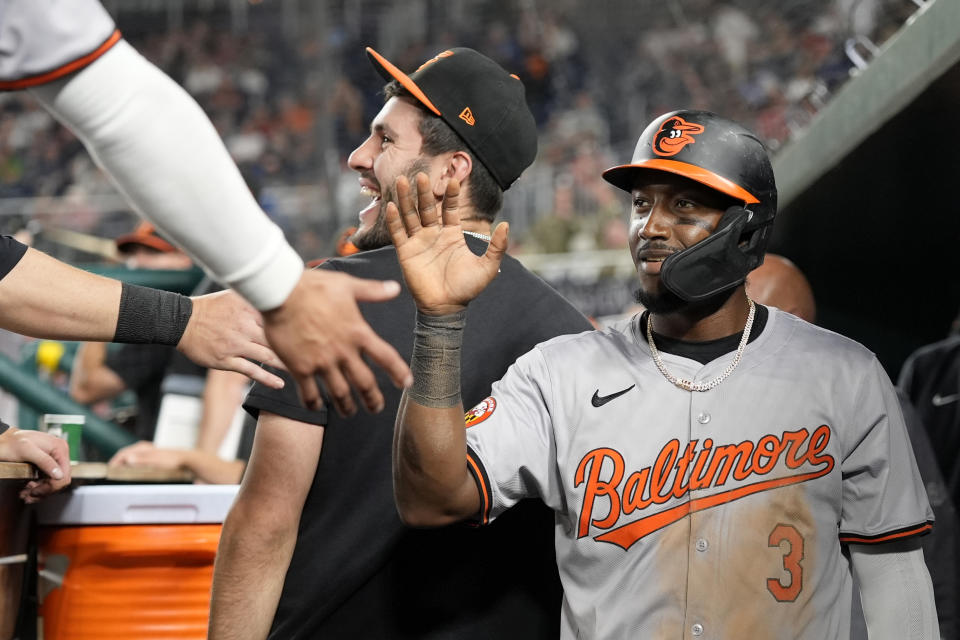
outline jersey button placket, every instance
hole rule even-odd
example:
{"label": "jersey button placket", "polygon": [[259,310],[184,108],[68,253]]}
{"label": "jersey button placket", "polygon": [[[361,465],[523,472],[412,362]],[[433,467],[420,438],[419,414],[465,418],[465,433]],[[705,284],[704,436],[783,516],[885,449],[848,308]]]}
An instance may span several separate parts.
{"label": "jersey button placket", "polygon": [[[705,625],[710,623],[708,611],[718,588],[713,553],[707,554],[711,547],[711,540],[715,541],[719,524],[717,513],[707,510],[690,514],[690,535],[689,544],[690,554],[688,580],[688,607],[686,619],[687,637],[699,639],[705,637]],[[711,392],[692,394],[689,417],[690,441],[698,441],[688,471],[692,474],[697,458],[708,440],[712,440],[718,425],[713,422]],[[690,490],[688,496],[692,501],[699,495],[709,494],[715,487],[702,487]],[[704,477],[708,465],[703,463],[698,475]],[[691,474],[691,483],[695,480]]]}

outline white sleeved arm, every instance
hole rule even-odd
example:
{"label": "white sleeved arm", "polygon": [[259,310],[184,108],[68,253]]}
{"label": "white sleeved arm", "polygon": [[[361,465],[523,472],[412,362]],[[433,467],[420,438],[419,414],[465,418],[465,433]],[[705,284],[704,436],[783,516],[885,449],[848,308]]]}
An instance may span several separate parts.
{"label": "white sleeved arm", "polygon": [[909,540],[899,543],[890,543],[875,545],[849,545],[852,566],[860,584],[860,597],[870,640],[940,640],[940,634],[932,584],[918,540]]}
{"label": "white sleeved arm", "polygon": [[282,232],[260,209],[209,119],[188,93],[123,40],[79,73],[30,90],[48,110],[75,133],[136,209],[198,261],[212,277],[238,291],[260,310],[274,309],[286,300],[303,273],[303,261],[285,239]]}

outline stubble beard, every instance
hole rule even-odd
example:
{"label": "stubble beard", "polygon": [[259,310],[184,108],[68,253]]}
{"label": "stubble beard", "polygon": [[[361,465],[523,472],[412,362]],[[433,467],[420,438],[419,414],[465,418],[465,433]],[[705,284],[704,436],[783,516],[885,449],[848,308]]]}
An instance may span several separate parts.
{"label": "stubble beard", "polygon": [[669,314],[680,310],[686,307],[690,304],[678,296],[661,285],[661,291],[655,293],[647,291],[641,288],[637,288],[634,292],[634,297],[637,302],[652,313],[657,314]]}
{"label": "stubble beard", "polygon": [[683,311],[705,317],[714,313],[722,307],[738,288],[734,287],[703,300],[695,303],[684,300],[670,290],[663,286],[661,281],[661,291],[654,293],[639,288],[634,291],[634,299],[653,314],[664,315],[671,314],[679,311]]}
{"label": "stubble beard", "polygon": [[[392,240],[386,220],[386,207],[389,202],[393,202],[399,207],[399,202],[394,181],[385,188],[381,185],[381,199],[376,221],[368,229],[356,231],[350,238],[350,242],[360,251],[366,251],[380,248],[392,244]],[[406,176],[416,197],[416,185],[415,176],[420,172],[428,173],[429,166],[426,160],[422,158],[416,158],[398,175]]]}

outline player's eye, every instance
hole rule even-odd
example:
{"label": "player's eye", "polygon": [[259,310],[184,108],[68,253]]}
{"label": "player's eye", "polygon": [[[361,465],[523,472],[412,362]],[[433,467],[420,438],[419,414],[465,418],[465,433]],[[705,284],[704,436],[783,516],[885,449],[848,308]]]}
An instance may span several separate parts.
{"label": "player's eye", "polygon": [[633,198],[633,206],[635,210],[644,208],[648,206],[648,202],[646,198],[638,196]]}
{"label": "player's eye", "polygon": [[392,142],[392,140],[389,136],[385,135],[381,135],[380,137],[380,141],[381,147],[382,147],[391,142]]}

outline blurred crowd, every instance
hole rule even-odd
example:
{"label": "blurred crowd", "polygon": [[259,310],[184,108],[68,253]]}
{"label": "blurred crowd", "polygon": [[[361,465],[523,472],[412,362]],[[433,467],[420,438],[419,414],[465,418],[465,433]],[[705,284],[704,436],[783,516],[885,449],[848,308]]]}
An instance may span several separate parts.
{"label": "blurred crowd", "polygon": [[[621,198],[598,178],[602,169],[628,159],[641,122],[672,108],[706,108],[748,124],[775,151],[805,126],[855,68],[845,48],[857,37],[859,54],[886,41],[916,8],[912,3],[889,0],[788,0],[777,4],[755,0],[609,0],[536,3],[529,1],[460,0],[439,6],[430,0],[412,0],[396,6],[379,0],[301,3],[293,19],[275,3],[252,3],[240,25],[226,3],[205,3],[206,9],[187,7],[180,27],[163,12],[117,8],[115,18],[129,41],[188,90],[207,111],[266,211],[286,229],[292,243],[309,259],[330,253],[338,230],[354,223],[359,195],[354,176],[345,167],[346,156],[364,136],[364,127],[378,108],[380,79],[368,69],[362,46],[370,44],[408,70],[443,47],[465,45],[481,50],[521,76],[542,133],[539,159],[507,200],[505,214],[513,223],[515,251],[546,252],[623,247],[625,232]],[[30,198],[28,206],[0,207],[0,230],[11,234],[29,220],[110,237],[130,224],[126,209],[75,138],[23,93],[0,94],[0,199]]]}

